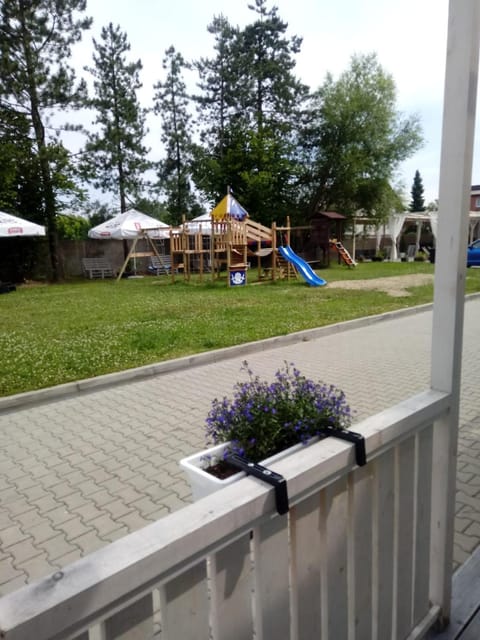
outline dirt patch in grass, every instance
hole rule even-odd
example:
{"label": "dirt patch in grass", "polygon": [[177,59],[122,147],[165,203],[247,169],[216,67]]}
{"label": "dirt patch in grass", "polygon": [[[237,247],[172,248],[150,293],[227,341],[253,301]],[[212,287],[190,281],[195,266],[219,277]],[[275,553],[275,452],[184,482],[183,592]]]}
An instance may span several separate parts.
{"label": "dirt patch in grass", "polygon": [[337,281],[327,283],[328,288],[334,288],[360,290],[368,289],[382,291],[393,297],[405,297],[411,295],[408,289],[433,283],[434,276],[431,274],[410,274],[410,275],[361,280]]}

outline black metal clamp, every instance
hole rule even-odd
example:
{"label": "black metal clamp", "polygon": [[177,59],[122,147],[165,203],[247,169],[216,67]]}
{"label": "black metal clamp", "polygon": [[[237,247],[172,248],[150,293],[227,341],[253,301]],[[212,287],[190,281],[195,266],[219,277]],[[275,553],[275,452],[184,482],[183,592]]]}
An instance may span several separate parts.
{"label": "black metal clamp", "polygon": [[[260,479],[274,487],[277,512],[281,515],[288,513],[289,509],[289,504],[287,487],[287,483],[284,477],[277,473],[257,463],[251,462],[236,454],[230,453],[225,459],[226,462],[250,475]],[[355,447],[356,464],[363,467],[367,462],[364,436],[358,433],[349,430],[326,426],[320,429],[319,435],[325,437],[333,437],[353,443]]]}
{"label": "black metal clamp", "polygon": [[367,462],[364,436],[358,433],[345,429],[340,429],[335,427],[325,426],[327,427],[320,427],[319,434],[325,436],[329,436],[353,443],[355,446],[355,452],[356,464],[359,466],[364,466]]}
{"label": "black metal clamp", "polygon": [[246,473],[262,480],[273,486],[275,490],[275,495],[277,512],[281,515],[288,513],[289,509],[289,505],[287,487],[287,483],[284,477],[277,473],[259,464],[251,462],[236,454],[230,454],[226,457],[225,461]]}

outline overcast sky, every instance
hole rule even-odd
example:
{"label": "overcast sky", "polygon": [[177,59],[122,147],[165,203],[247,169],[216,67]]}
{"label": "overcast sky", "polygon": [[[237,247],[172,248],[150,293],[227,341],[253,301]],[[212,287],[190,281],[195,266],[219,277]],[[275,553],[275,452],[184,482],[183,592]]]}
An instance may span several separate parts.
{"label": "overcast sky", "polygon": [[[302,50],[297,57],[296,75],[314,90],[321,85],[328,71],[335,77],[348,68],[352,54],[376,52],[380,63],[393,77],[397,86],[399,110],[407,114],[416,113],[420,117],[425,139],[424,147],[402,166],[399,176],[408,198],[416,168],[420,171],[425,189],[425,199],[427,203],[438,197],[440,146],[448,10],[448,0],[278,0],[273,3],[278,7],[280,17],[289,25],[287,35],[297,35],[303,38]],[[85,34],[83,42],[76,47],[74,61],[79,68],[84,64],[91,64],[92,36],[98,39],[101,28],[111,22],[126,32],[131,46],[131,60],[140,58],[143,64],[141,79],[144,85],[138,96],[144,106],[151,106],[154,83],[163,77],[162,62],[165,50],[172,44],[187,60],[213,55],[213,37],[205,29],[215,15],[224,14],[232,24],[243,26],[256,18],[244,0],[89,0],[86,13],[94,18],[93,28]],[[159,139],[159,122],[150,117],[148,124],[151,131],[146,142],[152,149],[152,159],[158,159],[163,155]],[[475,153],[472,183],[480,183],[479,159]]]}

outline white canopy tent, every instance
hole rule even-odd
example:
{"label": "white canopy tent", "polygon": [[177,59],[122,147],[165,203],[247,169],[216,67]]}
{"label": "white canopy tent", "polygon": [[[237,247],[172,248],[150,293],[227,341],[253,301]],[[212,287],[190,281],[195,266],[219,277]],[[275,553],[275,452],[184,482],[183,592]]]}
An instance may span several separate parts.
{"label": "white canopy tent", "polygon": [[[396,212],[391,214],[385,222],[375,227],[376,247],[380,247],[381,239],[384,235],[390,236],[392,243],[390,258],[392,260],[398,260],[398,243],[406,222],[416,223],[416,251],[419,250],[422,225],[427,222],[430,224],[434,237],[436,237],[437,223],[437,212]],[[364,229],[376,225],[373,219],[362,217],[356,217],[354,220],[354,240],[356,234],[360,234],[359,227]]]}
{"label": "white canopy tent", "polygon": [[201,233],[204,235],[210,235],[212,230],[211,219],[211,213],[205,213],[189,221],[184,222],[183,226],[187,233],[192,234]]}
{"label": "white canopy tent", "polygon": [[[392,239],[392,259],[398,258],[397,251],[398,240],[403,228],[405,222],[415,222],[417,227],[416,244],[416,250],[418,250],[420,245],[420,241],[422,224],[429,222],[433,236],[436,239],[438,231],[438,211],[433,211],[429,212],[412,212],[396,213],[391,215],[387,224],[388,233]],[[473,211],[469,211],[469,233],[468,238],[470,244],[475,238],[475,231],[480,220],[480,212]]]}
{"label": "white canopy tent", "polygon": [[0,237],[38,236],[46,236],[45,228],[42,226],[37,224],[10,214],[0,211]]}

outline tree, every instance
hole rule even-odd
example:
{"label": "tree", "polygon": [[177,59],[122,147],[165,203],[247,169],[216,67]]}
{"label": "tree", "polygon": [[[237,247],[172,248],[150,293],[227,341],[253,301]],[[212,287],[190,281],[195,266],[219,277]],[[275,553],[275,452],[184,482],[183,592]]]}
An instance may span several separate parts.
{"label": "tree", "polygon": [[189,98],[183,78],[183,70],[189,68],[183,57],[173,46],[166,50],[163,62],[163,68],[166,72],[165,80],[157,82],[154,86],[156,92],[154,98],[154,113],[160,114],[162,122],[162,134],[161,138],[166,150],[166,157],[159,164],[158,176],[160,189],[167,197],[167,208],[174,223],[180,223],[183,215],[197,215],[201,211],[192,192],[191,178],[192,166],[192,147],[190,117],[188,109],[189,105]]}
{"label": "tree", "polygon": [[232,26],[225,16],[214,16],[212,23],[207,26],[207,31],[213,35],[215,40],[214,45],[215,56],[211,58],[201,58],[192,64],[199,74],[198,86],[201,92],[193,97],[197,104],[198,120],[201,144],[193,146],[194,155],[193,174],[198,188],[202,190],[212,202],[216,202],[225,194],[227,186],[231,184],[231,171],[226,156],[232,145],[232,128],[231,123],[238,111],[235,96],[235,88],[238,78],[234,71],[237,58],[239,29]]}
{"label": "tree", "polygon": [[94,76],[94,97],[88,100],[88,105],[96,111],[96,117],[92,124],[98,126],[98,130],[87,134],[88,138],[80,163],[82,173],[87,180],[104,192],[116,192],[119,197],[121,212],[127,211],[128,206],[127,201],[138,197],[144,185],[143,174],[151,166],[147,159],[148,149],[143,146],[143,140],[147,132],[145,124],[147,110],[140,107],[136,93],[142,85],[138,76],[142,68],[141,60],[127,64],[125,54],[131,49],[125,33],[111,23],[107,27],[103,27],[101,33],[101,42],[93,41],[95,52],[93,56],[94,67],[85,68]]}
{"label": "tree", "polygon": [[304,168],[302,179],[304,208],[309,215],[319,209],[336,209],[345,214],[352,215],[359,210],[378,219],[388,215],[389,211],[399,205],[399,197],[392,185],[395,172],[400,162],[409,157],[421,144],[421,129],[416,116],[403,117],[396,109],[396,91],[393,77],[385,72],[379,63],[375,54],[352,56],[350,67],[336,82],[329,73],[322,87],[312,95],[303,134],[301,151]]}
{"label": "tree", "polygon": [[408,209],[412,212],[416,212],[425,211],[425,201],[423,196],[424,192],[423,182],[419,171],[416,170],[411,190],[411,201]]}
{"label": "tree", "polygon": [[84,212],[86,213],[90,229],[110,219],[115,216],[115,211],[109,207],[109,205],[102,203],[98,200],[94,200],[93,202],[87,202],[84,207]]}
{"label": "tree", "polygon": [[60,214],[57,220],[59,237],[63,239],[76,240],[86,239],[88,236],[88,232],[90,225],[88,219],[76,215]]}
{"label": "tree", "polygon": [[232,28],[224,18],[217,18],[208,29],[216,36],[216,58],[196,63],[201,76],[202,95],[197,98],[199,105],[199,122],[204,140],[209,142],[197,151],[198,168],[196,175],[203,180],[196,185],[213,201],[225,194],[227,186],[231,186],[235,194],[254,218],[269,224],[274,216],[289,214],[295,199],[295,167],[294,156],[299,109],[308,89],[294,77],[295,55],[300,51],[301,39],[295,36],[291,38],[285,37],[288,25],[279,18],[276,6],[268,11],[265,0],[255,0],[254,5],[248,5],[256,14],[256,19],[242,30]]}
{"label": "tree", "polygon": [[165,223],[173,226],[174,223],[165,203],[145,197],[143,197],[136,201],[135,206],[136,209],[144,213]]}
{"label": "tree", "polygon": [[59,141],[50,147],[46,131],[46,122],[49,114],[56,109],[62,109],[79,105],[84,92],[84,84],[75,87],[75,74],[68,64],[72,45],[80,40],[83,31],[91,25],[90,18],[78,17],[86,9],[86,0],[0,0],[0,94],[3,104],[23,115],[33,133],[34,151],[38,164],[38,179],[41,192],[43,221],[47,226],[52,276],[54,280],[59,278],[56,236],[56,215],[58,207],[58,197],[52,173],[52,154],[58,153]]}
{"label": "tree", "polygon": [[34,144],[30,136],[30,127],[28,119],[25,115],[9,107],[0,105],[0,209],[15,212],[19,215],[40,223],[44,222],[41,191],[38,178],[39,174],[38,158],[35,153]]}

